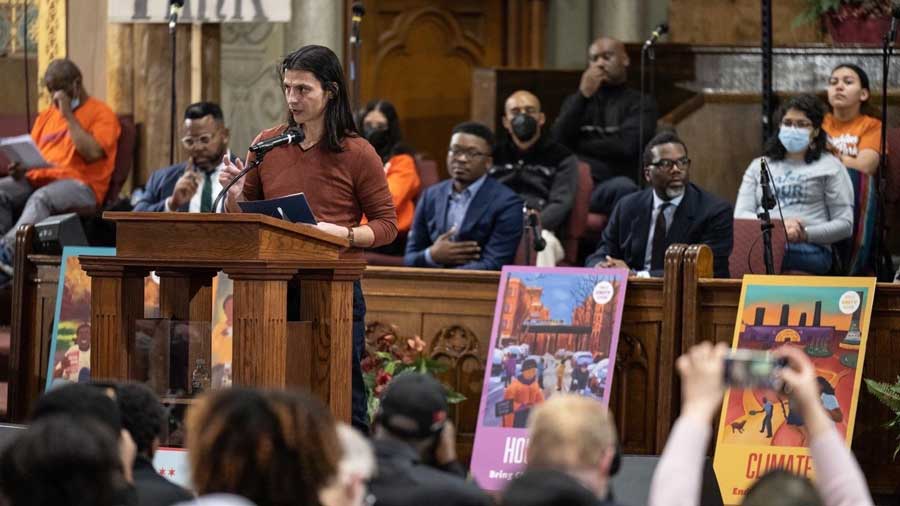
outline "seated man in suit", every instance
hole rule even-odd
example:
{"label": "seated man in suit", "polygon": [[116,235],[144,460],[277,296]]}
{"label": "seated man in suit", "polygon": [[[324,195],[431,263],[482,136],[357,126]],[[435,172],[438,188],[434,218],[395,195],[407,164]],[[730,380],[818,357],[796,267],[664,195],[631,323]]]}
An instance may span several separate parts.
{"label": "seated man in suit", "polygon": [[705,244],[711,247],[714,257],[714,272],[716,277],[729,277],[728,261],[733,241],[732,206],[688,181],[691,160],[687,157],[687,148],[674,132],[663,132],[653,138],[643,152],[644,177],[651,187],[623,198],[614,209],[596,252],[587,259],[586,266],[611,267],[625,267],[640,276],[662,277],[665,250],[672,243]]}
{"label": "seated man in suit", "polygon": [[409,234],[404,261],[407,266],[452,268],[486,270],[497,270],[513,261],[523,232],[523,202],[512,190],[485,174],[492,163],[491,149],[495,137],[489,128],[479,123],[465,122],[453,128],[446,164],[451,178],[428,188],[417,205],[412,227]]}
{"label": "seated man in suit", "polygon": [[189,153],[189,160],[155,171],[149,178],[144,192],[134,207],[134,211],[168,212],[208,212],[212,210],[212,204],[216,196],[222,189],[218,176],[223,167],[222,162],[223,156],[228,152],[229,130],[225,127],[223,112],[219,105],[209,102],[192,103],[185,111],[182,143]]}
{"label": "seated man in suit", "polygon": [[[0,246],[0,284],[5,283],[13,274],[12,264],[16,233],[21,225],[37,223],[52,215],[97,206],[103,202],[114,170],[120,124],[115,114],[105,103],[87,94],[79,68],[68,59],[57,59],[50,62],[44,75],[44,83],[52,105],[39,113],[32,128],[31,137],[44,158],[52,167],[27,169],[16,163],[8,165],[9,175],[0,179],[0,233],[4,236]],[[17,209],[22,209],[17,221],[15,214]]]}

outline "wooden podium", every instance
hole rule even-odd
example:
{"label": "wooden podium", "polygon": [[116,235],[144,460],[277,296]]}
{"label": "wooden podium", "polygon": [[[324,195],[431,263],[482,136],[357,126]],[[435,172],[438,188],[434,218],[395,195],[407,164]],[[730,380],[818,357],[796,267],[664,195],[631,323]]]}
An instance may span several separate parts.
{"label": "wooden podium", "polygon": [[[160,278],[160,317],[210,323],[212,315],[212,278],[222,269],[234,282],[233,384],[277,388],[295,386],[307,388],[327,403],[338,420],[350,420],[353,282],[359,279],[366,265],[363,260],[339,260],[339,254],[349,243],[305,224],[295,224],[257,214],[128,213],[110,211],[103,216],[117,224],[117,249],[115,257],[81,256],[80,263],[91,279],[92,377],[125,380],[135,377],[135,321],[144,317],[144,278],[153,270]],[[296,279],[300,286],[300,322],[287,322],[287,284]],[[209,335],[204,347],[190,350],[191,358],[204,356],[209,365]]]}

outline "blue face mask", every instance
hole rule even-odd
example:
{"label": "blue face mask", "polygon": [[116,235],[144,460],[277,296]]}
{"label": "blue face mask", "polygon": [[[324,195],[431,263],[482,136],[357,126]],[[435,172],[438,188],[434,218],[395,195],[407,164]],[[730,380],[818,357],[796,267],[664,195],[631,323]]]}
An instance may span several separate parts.
{"label": "blue face mask", "polygon": [[810,143],[810,138],[812,130],[808,128],[804,128],[781,126],[779,132],[778,138],[787,151],[791,153],[798,153],[803,151],[809,147]]}

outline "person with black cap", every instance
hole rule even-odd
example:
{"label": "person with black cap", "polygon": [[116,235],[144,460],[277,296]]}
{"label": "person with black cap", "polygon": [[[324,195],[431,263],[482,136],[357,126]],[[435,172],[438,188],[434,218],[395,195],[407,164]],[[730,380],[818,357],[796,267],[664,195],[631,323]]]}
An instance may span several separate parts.
{"label": "person with black cap", "polygon": [[432,492],[434,496],[440,496],[447,504],[487,506],[492,502],[477,486],[465,480],[465,471],[457,459],[455,448],[455,431],[452,423],[448,418],[448,406],[445,389],[438,381],[429,375],[410,372],[396,376],[388,385],[375,418],[374,431],[374,443],[378,473],[369,486],[378,506],[401,506],[419,504],[414,498]]}
{"label": "person with black cap", "polygon": [[528,91],[520,90],[511,94],[505,102],[502,124],[508,133],[494,146],[493,165],[488,174],[512,189],[524,200],[526,207],[539,213],[542,230],[541,235],[547,245],[537,254],[537,266],[553,267],[564,257],[564,251],[558,237],[572,209],[577,189],[577,158],[568,148],[553,139],[542,130],[546,120],[537,96]]}
{"label": "person with black cap", "polygon": [[504,400],[512,403],[512,411],[503,417],[503,427],[525,428],[529,413],[534,406],[543,402],[544,398],[542,390],[537,379],[538,371],[537,361],[533,358],[528,358],[523,361],[520,375],[516,376],[504,392]]}

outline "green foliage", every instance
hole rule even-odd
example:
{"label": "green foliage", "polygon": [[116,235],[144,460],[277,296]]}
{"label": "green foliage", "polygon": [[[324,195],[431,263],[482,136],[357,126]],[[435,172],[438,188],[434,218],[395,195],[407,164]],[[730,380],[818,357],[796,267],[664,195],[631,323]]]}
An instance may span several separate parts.
{"label": "green foliage", "polygon": [[820,22],[822,17],[830,13],[837,13],[842,6],[848,6],[847,14],[851,17],[883,16],[890,12],[890,0],[806,0],[806,9],[793,20],[792,27]]}
{"label": "green foliage", "polygon": [[[885,427],[891,429],[900,429],[900,376],[898,376],[897,381],[892,384],[883,382],[879,382],[869,379],[864,379],[868,390],[873,396],[886,406],[893,411],[894,416],[892,420],[886,423]],[[894,460],[900,452],[900,434],[898,434],[898,444],[894,452],[893,456]]]}

